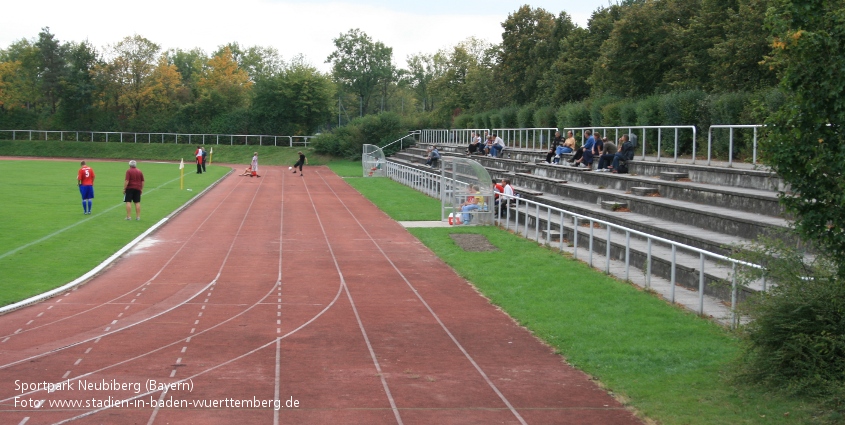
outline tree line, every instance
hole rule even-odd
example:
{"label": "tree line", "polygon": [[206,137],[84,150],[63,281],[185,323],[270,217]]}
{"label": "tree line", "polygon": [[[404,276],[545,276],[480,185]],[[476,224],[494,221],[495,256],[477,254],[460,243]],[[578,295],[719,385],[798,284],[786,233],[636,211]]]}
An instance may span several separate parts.
{"label": "tree line", "polygon": [[[335,50],[325,61],[331,64],[331,73],[322,73],[300,56],[285,62],[274,48],[230,43],[209,54],[199,49],[162,51],[159,45],[137,34],[100,49],[84,42],[62,42],[45,27],[34,40],[22,39],[0,51],[0,126],[7,128],[301,134],[341,125],[360,115],[391,111],[406,118],[408,127],[507,126],[500,110],[527,107],[540,114],[513,124],[524,126],[642,124],[648,119],[636,116],[636,105],[601,115],[601,108],[626,100],[631,102],[665,94],[691,92],[699,104],[702,97],[732,94],[745,110],[752,102],[767,101],[778,79],[767,58],[771,43],[763,21],[771,0],[627,0],[595,10],[585,28],[574,24],[570,15],[524,5],[502,22],[502,41],[496,45],[472,38],[435,52],[410,55],[405,68],[396,67],[391,47],[354,28],[334,39]],[[593,112],[576,123],[560,122],[574,118],[558,111],[573,104]],[[663,121],[687,118],[670,114]]]}

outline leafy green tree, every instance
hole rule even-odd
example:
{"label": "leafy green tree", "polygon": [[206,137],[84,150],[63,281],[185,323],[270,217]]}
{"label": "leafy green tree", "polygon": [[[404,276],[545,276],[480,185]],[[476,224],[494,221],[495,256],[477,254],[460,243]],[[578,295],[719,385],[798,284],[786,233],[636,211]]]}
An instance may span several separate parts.
{"label": "leafy green tree", "polygon": [[708,88],[715,91],[752,91],[776,86],[778,82],[776,73],[763,60],[769,52],[768,34],[764,24],[765,16],[770,0],[739,0],[737,8],[728,10],[724,27],[724,37],[709,50],[711,63]]}
{"label": "leafy green tree", "polygon": [[845,10],[839,0],[773,0],[766,21],[773,34],[773,53],[768,61],[781,75],[781,87],[787,94],[787,100],[783,107],[767,121],[767,136],[761,142],[764,160],[788,185],[790,192],[781,197],[786,210],[795,216],[795,227],[802,236],[816,244],[837,262],[840,279],[845,278],[845,151],[845,58]]}
{"label": "leafy green tree", "polygon": [[40,106],[40,81],[38,75],[38,68],[40,60],[37,46],[32,42],[26,39],[22,39],[11,44],[3,53],[2,58],[4,62],[17,62],[15,73],[13,80],[16,102],[27,109],[37,110]]}
{"label": "leafy green tree", "polygon": [[38,41],[34,44],[38,50],[39,58],[37,69],[40,83],[40,87],[43,97],[50,108],[51,113],[55,114],[62,89],[62,82],[65,77],[66,71],[65,49],[50,31],[48,27],[44,27],[38,36]]}
{"label": "leafy green tree", "polygon": [[608,94],[633,97],[650,94],[656,91],[668,91],[678,87],[678,83],[683,79],[682,61],[684,52],[684,33],[700,1],[668,0],[670,1],[648,1],[633,4],[625,9],[623,16],[614,23],[610,36],[601,47],[600,60],[595,63],[591,79],[593,95]]}
{"label": "leafy green tree", "polygon": [[145,105],[149,99],[149,92],[148,87],[150,77],[155,67],[156,59],[160,50],[158,45],[143,37],[138,34],[125,38],[110,48],[110,52],[113,56],[106,73],[106,78],[113,78],[113,85],[117,90],[117,105],[123,113],[129,116],[135,116]]}
{"label": "leafy green tree", "polygon": [[247,106],[249,101],[250,89],[253,84],[247,72],[239,67],[228,47],[217,55],[210,59],[201,74],[197,82],[201,97],[201,101],[217,103],[223,103],[214,109],[218,110],[227,111],[240,107]]}
{"label": "leafy green tree", "polygon": [[423,111],[431,111],[434,107],[431,94],[431,85],[433,81],[441,76],[445,70],[446,63],[446,59],[442,51],[434,54],[417,54],[409,56],[407,60],[408,68],[404,74],[404,78],[409,86],[413,91],[421,105]]}
{"label": "leafy green tree", "polygon": [[177,70],[181,76],[183,85],[183,90],[180,94],[180,100],[184,103],[188,103],[194,100],[199,94],[197,83],[209,59],[203,51],[199,48],[195,48],[190,50],[172,49],[166,52],[169,63],[176,66]]}
{"label": "leafy green tree", "polygon": [[67,69],[62,84],[61,98],[58,113],[61,123],[67,128],[73,128],[83,130],[91,128],[94,111],[94,94],[96,89],[92,73],[98,63],[97,52],[87,41],[79,43],[70,43],[66,45],[67,53],[66,59]]}
{"label": "leafy green tree", "polygon": [[373,96],[381,88],[384,81],[394,78],[395,68],[392,64],[392,48],[385,46],[382,42],[375,41],[360,29],[352,29],[333,40],[336,50],[326,59],[326,63],[331,63],[334,77],[340,85],[359,96],[364,111],[370,111],[370,103]]}
{"label": "leafy green tree", "polygon": [[256,124],[263,132],[271,134],[302,135],[312,135],[318,128],[329,120],[334,100],[334,86],[330,77],[319,72],[316,68],[299,60],[289,65],[280,73],[270,77],[260,79],[255,83],[252,107]]}
{"label": "leafy green tree", "polygon": [[[586,29],[577,27],[568,32],[561,30],[566,34],[559,44],[560,49],[554,61],[544,75],[543,79],[540,83],[541,93],[541,98],[544,102],[554,104],[563,104],[586,99],[590,95],[591,87],[591,76],[603,44],[611,35],[615,22],[619,20],[624,8],[618,5],[613,5],[608,7],[596,10],[592,15]],[[562,26],[568,25],[564,19]]]}
{"label": "leafy green tree", "polygon": [[557,43],[558,39],[553,36],[556,24],[555,16],[542,8],[533,9],[527,5],[523,5],[503,22],[502,44],[496,69],[509,97],[517,104],[525,104],[534,101],[538,94],[537,82],[551,64],[558,49]]}

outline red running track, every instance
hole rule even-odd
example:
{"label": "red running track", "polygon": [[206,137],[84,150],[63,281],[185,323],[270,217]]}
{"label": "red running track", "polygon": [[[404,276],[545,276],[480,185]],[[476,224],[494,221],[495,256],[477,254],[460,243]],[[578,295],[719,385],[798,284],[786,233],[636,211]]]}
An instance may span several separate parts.
{"label": "red running track", "polygon": [[262,179],[232,175],[82,288],[0,317],[0,424],[120,423],[415,424],[639,424],[637,417],[491,304],[411,235],[325,167],[309,167],[304,178],[278,167],[265,167]]}

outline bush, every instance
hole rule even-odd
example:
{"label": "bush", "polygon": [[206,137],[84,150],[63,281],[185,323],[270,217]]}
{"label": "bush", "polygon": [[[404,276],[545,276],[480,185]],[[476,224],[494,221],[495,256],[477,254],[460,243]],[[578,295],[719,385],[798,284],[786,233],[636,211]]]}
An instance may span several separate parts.
{"label": "bush", "polygon": [[[752,320],[741,331],[748,344],[745,354],[741,361],[740,377],[786,391],[791,394],[819,399],[839,410],[845,408],[845,282],[837,274],[837,264],[823,254],[816,255],[810,264],[805,259],[805,252],[795,248],[795,244],[784,241],[797,239],[794,235],[764,240],[758,248],[743,252],[742,259],[764,265],[771,290],[746,303],[742,310]],[[742,283],[761,278],[761,271],[747,270],[739,276]]]}
{"label": "bush", "polygon": [[516,128],[518,124],[517,117],[519,108],[515,106],[509,106],[501,108],[498,112],[499,120],[499,124],[498,128]]}
{"label": "bush", "polygon": [[662,125],[660,103],[660,96],[654,95],[645,98],[637,102],[634,106],[636,113],[636,118],[635,125],[642,126],[653,126]]}
{"label": "bush", "polygon": [[555,108],[551,106],[543,106],[536,109],[534,113],[533,122],[533,127],[546,128],[557,127],[556,119],[555,114]]}
{"label": "bush", "polygon": [[626,125],[631,126],[636,125],[637,121],[637,112],[636,108],[637,102],[631,101],[622,101],[619,107],[619,111],[620,123],[619,125],[624,126]]}
{"label": "bush", "polygon": [[525,105],[518,109],[517,116],[517,128],[530,128],[534,127],[534,115],[536,107],[530,104],[529,105]]}
{"label": "bush", "polygon": [[495,128],[504,128],[507,126],[503,125],[501,117],[499,112],[493,112],[488,115],[489,124],[487,128],[490,128],[491,130]]}
{"label": "bush", "polygon": [[455,117],[454,121],[453,128],[460,129],[466,129],[473,128],[474,116],[466,114],[462,114]]}
{"label": "bush", "polygon": [[556,115],[559,129],[577,127],[586,127],[590,125],[590,112],[585,103],[583,102],[571,102],[564,105],[559,108]]}
{"label": "bush", "polygon": [[604,105],[601,110],[602,120],[602,126],[614,127],[622,125],[621,110],[622,102],[615,102]]}
{"label": "bush", "polygon": [[485,114],[483,113],[477,113],[472,116],[473,124],[474,128],[489,128],[486,123],[485,120]]}
{"label": "bush", "polygon": [[[743,92],[735,92],[708,96],[707,103],[709,122],[701,122],[702,131],[709,131],[710,125],[740,124],[746,123],[743,119],[743,113],[750,101],[750,96]],[[751,157],[753,141],[753,130],[745,129],[743,130],[734,130],[733,158],[743,155]],[[712,150],[715,155],[726,159],[730,145],[729,129],[714,129]]]}
{"label": "bush", "polygon": [[595,100],[589,105],[590,115],[590,123],[589,125],[597,127],[602,126],[608,126],[608,124],[605,124],[605,119],[603,112],[604,107],[619,100],[618,98],[611,96],[606,96]]}
{"label": "bush", "polygon": [[[660,108],[662,125],[695,125],[698,130],[698,134],[701,134],[702,129],[701,125],[702,117],[706,115],[706,108],[703,107],[707,96],[705,92],[698,90],[691,90],[687,91],[675,92],[660,96]],[[679,154],[692,153],[692,135],[688,132],[682,132],[679,138]],[[673,144],[668,153],[673,154],[674,149]],[[699,147],[698,151],[702,151]]]}
{"label": "bush", "polygon": [[360,158],[363,144],[371,144],[383,146],[407,134],[408,130],[403,124],[400,116],[390,111],[375,115],[368,115],[354,119],[348,125],[336,129],[329,133],[324,133],[317,137],[314,143],[315,152],[352,159]]}

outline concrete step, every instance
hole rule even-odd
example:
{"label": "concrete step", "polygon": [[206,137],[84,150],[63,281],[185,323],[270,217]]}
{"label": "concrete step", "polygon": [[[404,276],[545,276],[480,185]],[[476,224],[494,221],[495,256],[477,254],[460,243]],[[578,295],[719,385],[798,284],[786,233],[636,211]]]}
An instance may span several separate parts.
{"label": "concrete step", "polygon": [[[552,235],[558,235],[557,244],[564,244],[582,249],[574,252],[578,258],[590,262],[591,252],[605,256],[608,246],[608,235],[610,239],[610,260],[623,261],[634,269],[644,270],[649,268],[654,275],[671,280],[673,275],[672,264],[673,256],[675,260],[674,278],[676,283],[692,290],[698,290],[701,280],[701,257],[699,253],[678,248],[673,252],[671,246],[657,241],[652,241],[650,248],[648,241],[634,233],[627,234],[616,229],[596,228],[587,223],[574,225],[573,217],[541,209],[539,211],[533,206],[522,204],[510,206],[510,211],[503,214],[501,225],[522,234],[530,233],[536,236],[538,241],[554,246]],[[716,259],[704,257],[704,293],[726,301],[731,299],[730,283],[732,276],[732,269],[730,265]],[[755,282],[740,289],[738,296],[740,300],[762,289],[763,282]],[[602,270],[602,264],[589,264]]]}
{"label": "concrete step", "polygon": [[696,203],[708,206],[714,206],[778,217],[783,216],[783,209],[779,202],[777,191],[755,189],[699,183],[688,181],[666,181],[658,178],[632,174],[616,174],[604,172],[584,172],[585,170],[571,167],[545,164],[539,164],[534,166],[531,174],[569,181],[571,184],[580,183],[628,192],[635,187],[652,187],[657,189],[661,197]]}
{"label": "concrete step", "polygon": [[662,197],[645,197],[618,190],[574,183],[561,184],[547,178],[517,173],[511,179],[517,185],[549,195],[557,195],[568,201],[585,203],[591,205],[599,205],[605,201],[622,202],[627,203],[627,208],[632,212],[669,222],[692,226],[700,229],[737,236],[748,239],[755,239],[761,235],[770,235],[788,227],[789,223],[784,219],[715,206],[709,206],[704,208],[700,205],[684,201]]}

